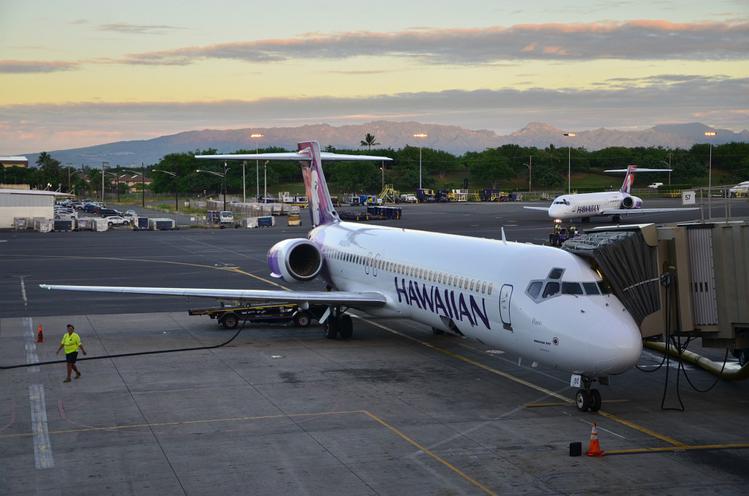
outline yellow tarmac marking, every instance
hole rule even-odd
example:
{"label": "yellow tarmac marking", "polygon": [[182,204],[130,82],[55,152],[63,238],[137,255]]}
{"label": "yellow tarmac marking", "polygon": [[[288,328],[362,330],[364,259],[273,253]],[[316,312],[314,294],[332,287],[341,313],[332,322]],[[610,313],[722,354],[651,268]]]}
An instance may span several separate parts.
{"label": "yellow tarmac marking", "polygon": [[[472,365],[521,385],[525,386],[560,400],[566,404],[573,404],[574,400],[546,388],[542,387],[503,371],[498,370],[472,359],[408,335],[371,320],[357,316],[357,318],[391,333],[420,344],[426,347],[456,359]],[[684,446],[686,445],[670,437],[647,428],[640,425],[604,411],[599,411],[598,414],[608,419],[665,442],[674,446]]]}
{"label": "yellow tarmac marking", "polygon": [[609,419],[631,428],[645,434],[677,447],[681,447],[686,446],[686,444],[668,436],[657,432],[607,412],[599,410],[598,414]]}
{"label": "yellow tarmac marking", "polygon": [[620,455],[639,454],[688,451],[718,450],[741,449],[749,449],[749,443],[728,443],[726,444],[689,445],[649,448],[641,448],[614,450],[609,450],[605,451],[605,455]]}
{"label": "yellow tarmac marking", "polygon": [[441,457],[416,441],[381,418],[367,411],[362,412],[376,422],[380,424],[399,437],[430,457],[442,464],[485,493],[489,495],[496,496],[495,492],[471,477],[464,472]]}
{"label": "yellow tarmac marking", "polygon": [[[74,429],[50,430],[49,435],[61,435],[74,433],[97,432],[101,431],[110,432],[143,428],[176,427],[203,424],[250,421],[274,419],[294,418],[360,414],[364,415],[441,464],[445,466],[465,480],[489,495],[496,496],[496,493],[470,476],[443,458],[427,448],[380,417],[366,410],[352,410],[350,411],[339,411],[253,416],[176,421],[169,422],[141,423],[99,427],[91,426]],[[34,436],[33,432],[20,433],[0,435],[0,439],[21,438]]]}
{"label": "yellow tarmac marking", "polygon": [[291,289],[282,285],[254,274],[245,271],[238,268],[232,268],[226,270],[230,270],[229,271],[245,275],[255,279],[277,287],[287,291]]}

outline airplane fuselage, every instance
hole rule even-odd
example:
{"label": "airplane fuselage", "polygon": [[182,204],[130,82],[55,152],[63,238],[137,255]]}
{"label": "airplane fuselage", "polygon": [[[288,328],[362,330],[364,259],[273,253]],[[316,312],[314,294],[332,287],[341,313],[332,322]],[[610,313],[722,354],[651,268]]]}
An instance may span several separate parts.
{"label": "airplane fuselage", "polygon": [[550,247],[388,227],[342,222],[317,227],[309,233],[309,239],[317,245],[325,259],[323,277],[338,291],[377,291],[386,295],[388,304],[378,309],[367,309],[368,313],[380,317],[408,318],[438,329],[454,332],[484,343],[554,367],[594,377],[622,372],[634,364],[641,352],[641,336],[635,323],[617,297],[601,292],[600,276],[578,257],[565,251]]}
{"label": "airplane fuselage", "polygon": [[576,218],[586,218],[598,216],[612,216],[607,211],[624,208],[631,209],[639,209],[642,205],[642,200],[639,198],[628,193],[619,191],[612,191],[610,192],[601,192],[561,195],[555,198],[548,210],[548,214],[551,218],[564,220]]}

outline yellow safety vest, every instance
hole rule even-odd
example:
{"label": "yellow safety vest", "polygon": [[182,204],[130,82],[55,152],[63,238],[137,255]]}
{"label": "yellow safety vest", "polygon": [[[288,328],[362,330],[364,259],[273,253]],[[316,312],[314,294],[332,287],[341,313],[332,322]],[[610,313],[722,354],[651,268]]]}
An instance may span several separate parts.
{"label": "yellow safety vest", "polygon": [[62,339],[60,343],[64,345],[64,350],[65,354],[77,352],[79,347],[81,343],[80,336],[74,332],[70,334],[66,332]]}

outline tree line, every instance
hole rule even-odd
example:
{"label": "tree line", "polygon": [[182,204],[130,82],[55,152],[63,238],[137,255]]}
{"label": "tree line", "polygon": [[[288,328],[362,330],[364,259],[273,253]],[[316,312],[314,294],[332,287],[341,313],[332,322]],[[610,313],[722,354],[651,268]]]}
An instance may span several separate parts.
{"label": "tree line", "polygon": [[[529,165],[532,161],[532,184],[534,190],[563,188],[567,179],[568,149],[551,145],[545,148],[525,147],[513,144],[457,155],[430,148],[421,148],[424,187],[436,189],[469,188],[475,190],[485,188],[528,191]],[[572,148],[569,153],[573,174],[601,174],[603,170],[623,168],[632,163],[648,168],[673,168],[672,183],[686,187],[706,185],[710,148],[708,144],[697,144],[688,149],[668,149],[660,147],[612,147],[591,151],[581,148]],[[216,194],[222,191],[223,178],[195,171],[201,169],[223,173],[223,163],[195,159],[196,154],[215,154],[215,149],[165,155],[158,163],[145,167],[145,175],[152,180],[151,189],[156,193],[181,192],[195,194]],[[35,167],[25,168],[13,167],[3,169],[2,183],[27,183],[36,188],[90,193],[100,191],[101,168],[82,168],[64,167],[47,152],[39,154]],[[327,146],[326,151],[350,154],[370,154],[391,157],[393,161],[384,163],[384,181],[402,191],[414,191],[418,185],[419,169],[419,147],[407,146],[399,149],[371,147],[379,145],[370,134],[360,143],[368,149],[337,149]],[[326,177],[333,192],[379,192],[382,181],[382,163],[341,161],[325,163]],[[731,143],[712,147],[712,164],[714,171],[721,171],[725,180],[735,182],[749,179],[749,143]],[[259,168],[261,194],[263,187],[264,165],[270,191],[276,192],[279,184],[301,183],[299,167],[295,162],[272,161],[267,163],[260,161]],[[242,192],[242,167],[240,162],[234,161],[229,163],[226,179],[227,192],[237,194]],[[245,167],[247,194],[253,197],[256,186],[256,161],[248,160]],[[113,185],[116,177],[135,173],[131,170],[114,165],[107,169],[106,184]],[[262,153],[280,152],[285,150],[276,147],[261,149]],[[256,150],[237,150],[233,153],[252,153]]]}

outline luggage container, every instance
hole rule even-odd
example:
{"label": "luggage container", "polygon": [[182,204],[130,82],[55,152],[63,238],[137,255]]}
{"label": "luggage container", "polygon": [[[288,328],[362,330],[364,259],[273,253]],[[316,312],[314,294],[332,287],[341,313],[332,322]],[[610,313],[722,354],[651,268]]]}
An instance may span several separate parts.
{"label": "luggage container", "polygon": [[72,219],[68,219],[64,220],[58,219],[59,220],[54,220],[53,225],[53,231],[73,231],[75,228],[75,221]]}
{"label": "luggage container", "polygon": [[149,230],[175,230],[176,224],[174,220],[170,218],[149,218]]}
{"label": "luggage container", "polygon": [[107,220],[103,218],[93,218],[94,224],[94,230],[97,232],[104,232],[109,230],[109,225]]}
{"label": "luggage container", "polygon": [[270,227],[275,226],[275,218],[272,216],[261,216],[257,217],[249,217],[245,220],[247,228]]}
{"label": "luggage container", "polygon": [[148,230],[149,228],[149,218],[145,217],[137,217],[133,225],[133,229],[136,230]]}
{"label": "luggage container", "polygon": [[21,231],[26,230],[30,228],[29,221],[29,219],[25,217],[14,217],[13,224],[14,230],[19,231]]}
{"label": "luggage container", "polygon": [[39,232],[46,233],[51,232],[53,227],[53,222],[51,219],[41,218],[34,218],[34,230]]}
{"label": "luggage container", "polygon": [[88,218],[84,217],[77,220],[76,230],[81,231],[96,231],[96,220],[92,218]]}

